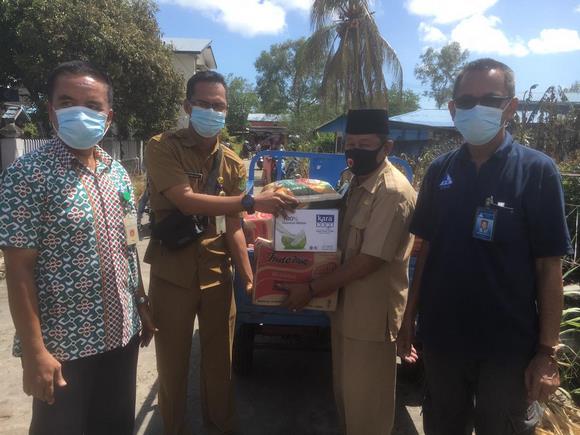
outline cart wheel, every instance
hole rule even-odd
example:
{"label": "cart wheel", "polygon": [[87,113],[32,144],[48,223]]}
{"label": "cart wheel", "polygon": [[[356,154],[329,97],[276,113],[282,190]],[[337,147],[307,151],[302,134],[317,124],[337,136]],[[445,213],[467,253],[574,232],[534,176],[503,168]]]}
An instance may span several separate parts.
{"label": "cart wheel", "polygon": [[233,354],[233,368],[236,374],[243,376],[249,375],[252,369],[253,361],[253,350],[254,344],[255,328],[253,324],[242,324],[237,330],[234,337]]}

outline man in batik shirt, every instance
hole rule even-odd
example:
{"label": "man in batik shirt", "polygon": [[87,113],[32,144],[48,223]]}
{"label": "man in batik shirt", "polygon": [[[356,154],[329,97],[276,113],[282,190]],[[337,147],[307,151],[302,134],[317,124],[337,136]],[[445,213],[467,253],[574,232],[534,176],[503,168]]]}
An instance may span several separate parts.
{"label": "man in batik shirt", "polygon": [[[16,160],[2,175],[0,182],[0,246],[5,252],[9,301],[16,332],[14,354],[22,359],[24,392],[34,397],[30,434],[133,434],[136,367],[139,342],[147,345],[154,330],[148,315],[148,303],[141,284],[136,249],[136,213],[131,182],[125,170],[98,146],[112,120],[112,86],[107,76],[84,62],[75,61],[59,65],[48,79],[49,116],[57,137],[35,151]],[[141,317],[145,328],[140,339]]]}

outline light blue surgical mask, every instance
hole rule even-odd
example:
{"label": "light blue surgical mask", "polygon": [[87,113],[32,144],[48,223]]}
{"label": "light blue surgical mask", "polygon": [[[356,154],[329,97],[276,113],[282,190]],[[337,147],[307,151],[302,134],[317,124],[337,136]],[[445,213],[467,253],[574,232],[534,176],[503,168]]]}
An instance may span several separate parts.
{"label": "light blue surgical mask", "polygon": [[193,105],[190,117],[191,124],[195,131],[201,136],[206,138],[210,138],[218,135],[220,131],[224,128],[226,115],[225,112],[219,112],[212,109],[204,109]]}
{"label": "light blue surgical mask", "polygon": [[91,148],[101,141],[106,132],[107,114],[93,110],[83,106],[74,106],[72,107],[63,108],[55,111],[58,123],[57,135],[65,144],[74,149],[82,150],[86,150]]}
{"label": "light blue surgical mask", "polygon": [[468,144],[477,146],[489,143],[497,134],[503,125],[502,121],[503,109],[479,105],[477,105],[470,109],[456,109],[454,121],[455,126],[464,138]]}

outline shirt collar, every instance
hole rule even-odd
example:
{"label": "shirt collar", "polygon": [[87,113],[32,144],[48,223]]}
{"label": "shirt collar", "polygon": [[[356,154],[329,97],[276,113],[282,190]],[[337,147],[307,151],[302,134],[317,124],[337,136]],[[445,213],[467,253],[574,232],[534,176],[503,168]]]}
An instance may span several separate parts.
{"label": "shirt collar", "polygon": [[[504,139],[500,145],[495,151],[493,155],[489,158],[492,159],[502,158],[506,156],[512,148],[514,140],[511,134],[505,130]],[[469,152],[468,143],[463,143],[459,150],[457,157],[461,160],[471,161],[471,157]]]}
{"label": "shirt collar", "polygon": [[[198,139],[194,134],[191,128],[187,127],[179,130],[175,134],[181,139],[180,144],[184,146],[189,148],[193,148],[197,152],[199,152]],[[214,145],[213,145],[209,155],[212,155],[216,153],[219,145],[219,135]]]}
{"label": "shirt collar", "polygon": [[378,183],[379,176],[383,173],[384,169],[390,166],[390,162],[385,161],[372,173],[368,177],[363,183],[359,184],[355,176],[355,187],[361,187],[368,191],[369,193],[373,194],[376,190]]}
{"label": "shirt collar", "polygon": [[[76,156],[73,154],[60,138],[56,137],[51,141],[56,157],[61,161],[61,164],[69,169],[74,169],[83,166]],[[97,162],[97,173],[111,168],[113,161],[112,157],[105,152],[100,146],[96,145],[94,149],[95,158]]]}

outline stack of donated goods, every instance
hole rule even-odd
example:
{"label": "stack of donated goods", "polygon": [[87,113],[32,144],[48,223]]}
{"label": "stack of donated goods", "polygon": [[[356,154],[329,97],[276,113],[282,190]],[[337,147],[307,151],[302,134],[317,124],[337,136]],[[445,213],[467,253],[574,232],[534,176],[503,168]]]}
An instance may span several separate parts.
{"label": "stack of donated goods", "polygon": [[[276,286],[282,283],[307,283],[319,277],[333,272],[340,264],[340,254],[337,249],[338,233],[338,207],[341,196],[326,182],[312,179],[292,179],[273,182],[264,187],[263,191],[272,190],[277,191],[281,189],[298,199],[299,205],[294,213],[289,213],[287,217],[259,213],[244,216],[244,230],[248,243],[254,245],[254,259],[256,268],[254,278],[253,303],[257,305],[276,306],[281,305],[288,296],[287,292]],[[314,297],[306,308],[327,311],[335,311],[337,302],[337,292]]]}

